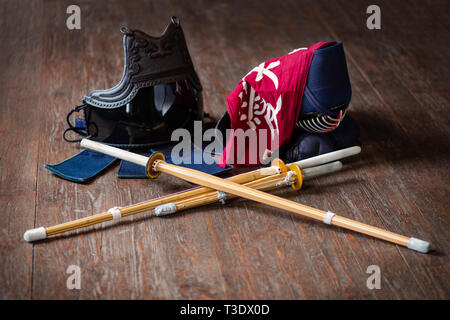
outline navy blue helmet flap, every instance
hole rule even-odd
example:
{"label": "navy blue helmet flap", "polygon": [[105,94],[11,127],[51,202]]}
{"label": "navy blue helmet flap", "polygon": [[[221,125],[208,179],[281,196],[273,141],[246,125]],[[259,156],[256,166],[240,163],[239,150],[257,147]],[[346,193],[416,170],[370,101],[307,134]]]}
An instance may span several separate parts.
{"label": "navy blue helmet flap", "polygon": [[347,108],[351,99],[351,88],[343,46],[342,42],[334,42],[328,46],[315,51],[312,59],[304,92],[299,118],[297,124],[297,128],[307,132],[322,133],[330,132],[337,127],[344,117]]}

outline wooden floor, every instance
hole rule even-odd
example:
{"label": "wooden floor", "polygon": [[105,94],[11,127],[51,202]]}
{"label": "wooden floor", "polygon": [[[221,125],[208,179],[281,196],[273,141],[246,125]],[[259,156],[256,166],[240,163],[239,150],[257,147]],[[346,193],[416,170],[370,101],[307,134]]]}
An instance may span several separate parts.
{"label": "wooden floor", "polygon": [[[66,29],[66,9],[74,1],[0,1],[0,299],[386,299],[450,299],[449,177],[450,149],[449,137],[450,11],[448,1],[376,1],[381,8],[381,30],[368,30],[366,8],[374,1],[197,1],[77,1],[82,10],[81,30]],[[224,111],[226,97],[248,71],[260,62],[321,41],[340,40],[344,42],[353,91],[350,113],[362,127],[362,151],[361,156],[345,161],[346,167],[335,175],[313,180],[299,193],[286,189],[275,192],[284,197],[406,235],[429,240],[434,250],[428,255],[247,201],[237,201],[225,206],[213,205],[166,218],[135,217],[122,224],[34,244],[24,243],[23,232],[35,226],[48,226],[100,212],[114,206],[122,206],[182,190],[190,185],[173,178],[157,180],[118,180],[115,167],[90,184],[82,185],[56,178],[42,167],[47,163],[56,163],[76,153],[79,147],[61,140],[66,112],[91,90],[113,87],[122,75],[122,54],[120,26],[125,25],[156,35],[162,31],[172,14],[180,17],[194,64],[203,84],[206,111],[217,117]],[[81,271],[81,290],[67,290],[68,265],[78,265]],[[369,290],[366,285],[369,265],[379,265],[381,273],[381,289]]]}

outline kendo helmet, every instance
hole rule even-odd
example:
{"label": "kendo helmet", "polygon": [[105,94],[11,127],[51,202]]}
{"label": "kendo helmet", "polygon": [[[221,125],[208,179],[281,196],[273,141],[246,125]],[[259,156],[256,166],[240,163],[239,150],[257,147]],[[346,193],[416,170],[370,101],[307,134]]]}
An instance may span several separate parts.
{"label": "kendo helmet", "polygon": [[[352,93],[343,46],[341,41],[333,41],[326,46],[315,50],[311,62],[302,99],[300,111],[298,118],[291,121],[295,121],[296,132],[292,133],[294,138],[299,134],[304,133],[322,134],[331,132],[336,129],[343,120],[350,102]],[[229,113],[225,112],[218,121],[216,129],[224,138],[226,135],[226,129],[232,128]]]}

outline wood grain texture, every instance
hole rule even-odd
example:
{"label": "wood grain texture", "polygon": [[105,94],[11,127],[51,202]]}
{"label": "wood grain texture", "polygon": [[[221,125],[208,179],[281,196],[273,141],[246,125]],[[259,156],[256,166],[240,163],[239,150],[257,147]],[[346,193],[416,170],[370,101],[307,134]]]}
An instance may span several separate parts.
{"label": "wood grain texture", "polygon": [[29,5],[28,9],[36,13],[30,17],[28,13],[23,10],[23,3],[15,2],[5,2],[0,7],[0,26],[3,30],[8,31],[0,34],[0,42],[2,46],[0,53],[0,68],[1,72],[0,83],[0,151],[0,222],[1,226],[0,233],[0,299],[26,299],[32,296],[33,262],[33,247],[25,244],[22,240],[21,234],[24,228],[30,228],[34,226],[36,210],[36,200],[38,152],[40,146],[39,137],[41,125],[40,102],[41,85],[39,76],[42,64],[41,53],[42,34],[35,32],[35,28],[41,28],[40,16],[42,8],[41,4],[36,2]]}
{"label": "wood grain texture", "polygon": [[[65,25],[67,7],[71,1],[1,1],[0,106],[0,298],[47,299],[352,299],[449,299],[449,173],[448,165],[450,157],[448,104],[450,100],[449,79],[449,6],[447,1],[408,1],[407,5],[391,1],[378,1],[382,14],[382,30],[370,31],[366,27],[368,1],[225,1],[78,1],[82,14],[81,30],[68,30]],[[318,41],[339,40],[344,42],[353,92],[350,113],[361,125],[363,151],[357,158],[345,160],[346,167],[340,173],[308,181],[300,194],[286,188],[272,193],[283,197],[398,233],[425,239],[432,243],[434,251],[427,255],[249,201],[238,200],[225,205],[211,205],[164,218],[153,218],[146,214],[127,217],[122,224],[99,227],[35,244],[24,243],[22,233],[33,226],[48,226],[185,189],[192,186],[173,177],[156,180],[118,180],[115,166],[93,182],[82,185],[56,178],[43,168],[43,164],[59,162],[80,150],[61,139],[66,113],[91,90],[113,87],[120,79],[123,67],[120,26],[125,25],[156,35],[162,32],[172,14],[180,17],[193,61],[204,88],[205,111],[218,118],[225,109],[225,99],[245,73],[261,62]],[[368,290],[366,268],[377,264],[381,270],[381,290]],[[81,290],[67,290],[68,265],[78,265],[81,269]]]}

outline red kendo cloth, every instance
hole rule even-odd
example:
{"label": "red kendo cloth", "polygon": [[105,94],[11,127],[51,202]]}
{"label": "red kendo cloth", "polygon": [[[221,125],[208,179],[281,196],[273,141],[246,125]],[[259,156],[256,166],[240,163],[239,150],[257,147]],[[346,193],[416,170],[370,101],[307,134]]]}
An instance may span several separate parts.
{"label": "red kendo cloth", "polygon": [[[286,55],[266,61],[253,69],[240,81],[238,85],[227,97],[227,110],[231,120],[231,131],[226,145],[220,158],[219,165],[223,167],[227,164],[236,165],[258,165],[271,156],[272,152],[288,143],[299,115],[304,90],[312,58],[315,50],[326,46],[333,42],[319,42],[307,48],[298,49]],[[247,145],[237,143],[238,129],[242,129],[244,133],[252,133],[246,130],[253,130],[256,135],[256,141],[247,137]],[[262,131],[266,133],[265,137]]]}

